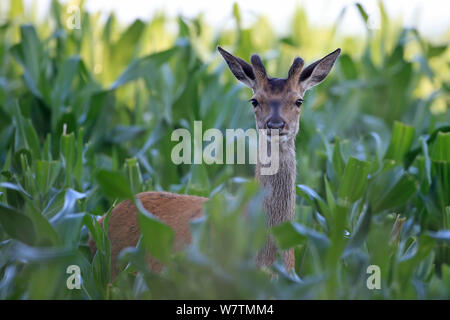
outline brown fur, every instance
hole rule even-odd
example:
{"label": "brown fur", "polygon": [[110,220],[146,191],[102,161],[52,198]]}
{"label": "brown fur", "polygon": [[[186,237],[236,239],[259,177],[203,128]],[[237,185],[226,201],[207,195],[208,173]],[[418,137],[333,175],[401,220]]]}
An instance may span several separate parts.
{"label": "brown fur", "polygon": [[[175,234],[174,245],[174,251],[179,251],[183,249],[185,244],[189,244],[191,240],[189,225],[190,220],[199,217],[203,214],[202,204],[209,199],[203,197],[175,194],[167,192],[144,192],[137,195],[145,209],[157,217],[172,228]],[[108,236],[110,240],[111,248],[111,279],[115,278],[119,271],[117,265],[117,257],[121,250],[127,247],[133,247],[137,244],[140,234],[137,216],[138,211],[134,204],[129,200],[125,200],[119,204],[112,210],[108,225]],[[162,266],[159,262],[149,257],[150,268],[157,272],[161,270]],[[95,244],[91,239],[90,243],[91,249],[95,254],[96,249]],[[103,225],[104,216],[98,222]]]}
{"label": "brown fur", "polygon": [[[270,228],[284,222],[293,220],[295,211],[295,200],[296,196],[295,187],[296,169],[295,148],[294,143],[292,140],[281,146],[279,169],[277,173],[273,175],[261,175],[259,162],[256,167],[256,177],[260,183],[261,187],[268,189],[268,195],[265,197],[263,205],[267,220],[267,224]],[[276,258],[277,248],[272,238],[268,237],[265,247],[261,250],[257,258],[257,265],[272,265]],[[284,264],[287,270],[294,268],[295,261],[293,248],[283,253]]]}

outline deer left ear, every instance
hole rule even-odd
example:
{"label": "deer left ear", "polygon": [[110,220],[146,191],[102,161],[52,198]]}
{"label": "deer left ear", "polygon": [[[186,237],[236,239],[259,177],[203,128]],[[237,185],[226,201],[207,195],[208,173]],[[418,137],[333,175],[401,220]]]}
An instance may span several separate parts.
{"label": "deer left ear", "polygon": [[301,88],[305,91],[318,84],[322,82],[326,78],[334,64],[336,60],[340,54],[341,50],[339,47],[338,49],[329,54],[321,59],[316,61],[307,67],[303,70],[300,76],[299,83]]}

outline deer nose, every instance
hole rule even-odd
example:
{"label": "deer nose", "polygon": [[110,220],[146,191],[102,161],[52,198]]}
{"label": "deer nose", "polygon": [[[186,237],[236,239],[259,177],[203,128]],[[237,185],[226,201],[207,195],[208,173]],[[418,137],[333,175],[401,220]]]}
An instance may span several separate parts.
{"label": "deer nose", "polygon": [[266,125],[268,129],[283,129],[285,125],[285,122],[283,120],[279,119],[269,119],[269,120]]}

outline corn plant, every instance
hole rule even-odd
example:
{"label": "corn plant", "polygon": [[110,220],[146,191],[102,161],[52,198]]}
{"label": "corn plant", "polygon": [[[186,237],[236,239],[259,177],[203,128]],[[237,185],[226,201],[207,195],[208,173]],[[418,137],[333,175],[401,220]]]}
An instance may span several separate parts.
{"label": "corn plant", "polygon": [[[127,26],[120,24],[112,13],[103,24],[97,14],[81,10],[80,29],[67,28],[67,7],[53,0],[48,19],[41,21],[18,0],[11,0],[8,11],[0,11],[0,244],[0,298],[5,299],[159,299],[163,298],[306,299],[450,299],[450,163],[449,60],[448,37],[437,43],[387,17],[382,1],[378,2],[382,22],[379,31],[367,28],[365,37],[340,35],[338,22],[329,30],[312,27],[303,8],[295,8],[289,33],[277,36],[264,16],[259,17],[252,26],[244,29],[238,4],[229,10],[236,27],[215,32],[200,17],[191,20],[180,15],[174,21],[159,13],[148,21],[137,20]],[[333,74],[319,87],[306,95],[297,146],[297,196],[295,220],[270,229],[281,249],[295,248],[296,264],[294,274],[285,273],[280,259],[270,271],[254,267],[255,252],[263,245],[266,229],[261,204],[263,194],[254,180],[251,165],[175,165],[171,160],[171,133],[178,128],[193,129],[193,121],[202,119],[204,129],[249,128],[255,125],[248,102],[249,92],[233,80],[215,50],[217,44],[232,48],[236,54],[245,58],[258,51],[273,75],[285,71],[298,53],[310,60],[338,46],[344,49]],[[109,239],[96,219],[110,213],[115,204],[145,190],[160,190],[211,197],[205,208],[205,217],[192,223],[193,243],[181,253],[171,254],[172,229],[146,215],[140,216],[141,238],[137,246],[124,249],[119,258],[123,272],[111,283]],[[71,291],[66,284],[68,267],[74,265],[82,269],[81,289]],[[162,274],[154,274],[144,260],[148,249],[166,262]],[[377,266],[381,272],[379,287],[369,287],[370,266]],[[89,233],[98,246],[94,256],[88,246]],[[365,24],[369,18],[362,5],[356,5]]]}

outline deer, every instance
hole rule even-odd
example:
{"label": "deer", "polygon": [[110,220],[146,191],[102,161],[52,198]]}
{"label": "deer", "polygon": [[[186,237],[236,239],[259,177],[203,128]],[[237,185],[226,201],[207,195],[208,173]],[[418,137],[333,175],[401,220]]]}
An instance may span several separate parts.
{"label": "deer", "polygon": [[[279,166],[277,171],[271,175],[261,174],[262,165],[258,160],[255,169],[255,178],[266,192],[263,201],[263,210],[265,214],[267,230],[272,227],[294,219],[296,198],[295,184],[296,180],[296,163],[295,140],[299,131],[301,108],[305,93],[320,83],[327,77],[341,52],[339,48],[304,68],[304,60],[300,57],[295,58],[288,72],[287,78],[279,78],[269,77],[259,55],[253,54],[250,59],[251,64],[235,56],[218,46],[219,51],[235,78],[252,90],[253,95],[249,101],[252,105],[257,129],[279,133]],[[145,209],[173,229],[175,235],[173,247],[175,253],[191,243],[190,220],[204,216],[203,205],[209,198],[165,192],[144,192],[136,195]],[[138,210],[130,199],[117,204],[111,212],[107,231],[110,242],[111,254],[111,279],[115,278],[119,271],[117,264],[118,256],[122,249],[136,246],[140,236],[138,220]],[[273,265],[279,252],[275,241],[267,231],[265,245],[256,255],[255,262],[257,267],[269,267]],[[290,273],[295,267],[294,247],[280,252],[285,270]],[[149,256],[148,261],[150,269],[155,272],[161,272],[163,265]],[[93,253],[97,250],[94,241],[90,238],[89,244]],[[105,216],[98,221],[102,227]]]}

